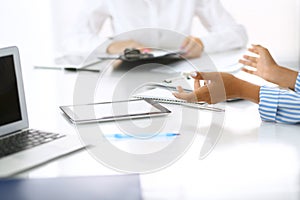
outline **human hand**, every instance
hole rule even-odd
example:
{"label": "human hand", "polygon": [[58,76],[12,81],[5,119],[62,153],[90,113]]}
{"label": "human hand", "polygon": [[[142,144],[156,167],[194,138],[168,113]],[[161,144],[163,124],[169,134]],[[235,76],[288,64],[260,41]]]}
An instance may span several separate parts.
{"label": "human hand", "polygon": [[253,70],[250,70],[246,68],[241,69],[248,73],[256,75],[268,81],[274,82],[278,73],[279,67],[271,55],[267,48],[265,48],[259,45],[252,45],[252,48],[247,49],[249,50],[249,51],[258,55],[258,57],[251,56],[245,55],[243,57],[245,60],[240,59],[239,62],[245,65],[250,66],[254,68]]}
{"label": "human hand", "polygon": [[[178,87],[178,93],[174,93],[174,97],[185,100],[189,102],[195,102],[199,101],[206,102],[212,104],[220,102],[225,100],[229,98],[233,98],[238,96],[237,85],[235,83],[237,79],[232,75],[227,73],[209,72],[195,72],[192,76],[194,79],[194,91],[191,93],[187,93],[183,91],[181,87]],[[204,86],[200,86],[200,80],[204,80],[207,82]]]}
{"label": "human hand", "polygon": [[107,49],[107,53],[112,54],[118,54],[123,53],[126,48],[132,48],[143,49],[144,47],[144,45],[133,40],[126,40],[122,41],[117,41],[110,44]]}
{"label": "human hand", "polygon": [[295,83],[297,76],[298,73],[292,70],[279,66],[275,61],[268,50],[268,49],[259,45],[252,45],[252,48],[247,49],[249,50],[249,51],[258,55],[258,57],[251,56],[245,55],[242,57],[246,60],[239,60],[240,63],[250,66],[254,68],[255,69],[251,70],[244,68],[242,70],[248,73],[256,75],[266,80],[274,83],[277,84],[282,87],[287,87],[293,89],[294,89]]}
{"label": "human hand", "polygon": [[[247,82],[237,78],[232,75],[227,73],[211,72],[196,72],[191,76],[195,79],[194,82],[194,91],[189,93],[183,91],[183,90],[179,85],[178,89],[178,93],[172,93],[177,98],[185,100],[188,102],[205,102],[210,104],[214,104],[228,99],[237,98],[242,98],[253,101],[253,102],[258,103],[259,101],[259,91],[260,87]],[[199,80],[205,80],[208,82],[204,86],[200,86]]]}
{"label": "human hand", "polygon": [[202,42],[199,38],[190,36],[186,38],[185,39],[182,44],[181,49],[185,51],[185,53],[183,55],[184,57],[189,58],[193,58],[200,57],[204,49],[204,46]]}

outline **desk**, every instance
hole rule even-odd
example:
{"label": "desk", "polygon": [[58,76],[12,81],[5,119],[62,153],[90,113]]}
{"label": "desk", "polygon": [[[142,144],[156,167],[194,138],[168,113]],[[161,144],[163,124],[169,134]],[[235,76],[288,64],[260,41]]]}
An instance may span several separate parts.
{"label": "desk", "polygon": [[[258,106],[248,101],[239,101],[223,104],[226,110],[223,122],[213,121],[213,113],[206,111],[199,110],[199,123],[195,124],[186,124],[182,136],[190,134],[189,128],[197,127],[195,136],[191,144],[181,156],[168,166],[154,172],[141,174],[141,181],[144,199],[259,199],[299,199],[299,178],[300,128],[296,125],[289,125],[261,122],[258,111]],[[75,128],[64,117],[58,108],[61,105],[73,104],[74,89],[79,73],[50,70],[35,70],[23,63],[27,68],[24,72],[24,78],[30,125],[33,128],[62,132],[70,134],[77,134]],[[106,165],[97,161],[94,156],[85,151],[81,151],[18,175],[22,177],[34,178],[45,177],[122,174],[122,172],[111,169]],[[199,160],[199,154],[205,139],[211,137],[207,134],[211,130],[221,130],[220,140],[207,157]],[[118,144],[120,148],[145,153],[159,147],[152,144],[146,145],[132,144],[129,140]],[[94,99],[101,100],[109,100],[113,94],[108,86],[98,88]],[[179,106],[165,104],[173,113],[169,118],[171,123],[165,126],[166,130],[178,120],[176,113],[181,113]],[[108,84],[112,87],[117,79],[122,75],[123,71],[112,71],[110,78],[102,78],[103,85]],[[98,73],[80,72],[80,76],[92,79],[99,79]],[[152,72],[144,76],[155,80],[173,75],[160,73],[160,76],[155,76]],[[106,131],[115,126],[106,123],[102,125]],[[124,92],[120,97],[128,93]]]}

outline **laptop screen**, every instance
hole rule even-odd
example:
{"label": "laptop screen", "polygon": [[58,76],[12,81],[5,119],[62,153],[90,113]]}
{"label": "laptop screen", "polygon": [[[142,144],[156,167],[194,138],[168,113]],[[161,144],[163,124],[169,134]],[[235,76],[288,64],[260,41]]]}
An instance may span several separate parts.
{"label": "laptop screen", "polygon": [[15,68],[14,64],[13,55],[7,55],[9,56],[0,57],[0,126],[6,124],[21,120],[21,112],[20,108],[18,90],[16,76]]}
{"label": "laptop screen", "polygon": [[25,99],[21,69],[19,52],[17,47],[9,47],[0,49],[0,136],[16,132],[17,131],[28,128],[28,119]]}

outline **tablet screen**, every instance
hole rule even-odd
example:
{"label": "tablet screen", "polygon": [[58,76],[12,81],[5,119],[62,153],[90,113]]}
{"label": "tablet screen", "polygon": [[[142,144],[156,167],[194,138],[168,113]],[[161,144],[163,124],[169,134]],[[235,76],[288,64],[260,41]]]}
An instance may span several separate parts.
{"label": "tablet screen", "polygon": [[152,115],[158,115],[167,114],[171,112],[159,104],[151,100],[136,99],[134,100],[119,101],[111,102],[106,102],[93,104],[89,104],[66,106],[61,106],[62,111],[75,123],[80,123],[98,121],[107,121],[119,119],[125,119],[146,117]]}

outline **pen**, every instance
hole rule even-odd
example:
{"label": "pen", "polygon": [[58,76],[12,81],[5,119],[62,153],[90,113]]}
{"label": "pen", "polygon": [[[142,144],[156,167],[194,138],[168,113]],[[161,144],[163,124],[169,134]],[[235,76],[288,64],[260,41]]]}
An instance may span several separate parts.
{"label": "pen", "polygon": [[100,72],[100,70],[96,69],[91,69],[81,68],[69,67],[65,67],[64,70],[71,71],[83,71],[96,72]]}
{"label": "pen", "polygon": [[50,66],[34,66],[35,69],[49,69],[58,70],[62,70],[63,68],[62,67],[58,67],[52,66],[54,67]]}
{"label": "pen", "polygon": [[59,70],[74,71],[74,72],[77,71],[83,71],[96,72],[100,72],[100,70],[96,69],[88,69],[84,68],[68,67],[59,67],[43,66],[34,66],[35,69],[48,69]]}
{"label": "pen", "polygon": [[87,63],[86,63],[82,66],[81,67],[77,66],[78,67],[71,66],[67,64],[64,65],[60,64],[56,65],[58,66],[47,66],[37,65],[33,67],[36,69],[50,69],[59,70],[74,71],[82,71],[97,72],[101,72],[101,70],[97,69],[91,69],[87,67],[89,67],[96,64],[101,63],[101,60],[96,60],[98,61],[94,61]]}
{"label": "pen", "polygon": [[124,139],[147,139],[161,137],[159,138],[163,137],[166,138],[171,137],[175,137],[181,135],[178,133],[161,133],[157,135],[153,135],[153,136],[149,134],[150,135],[146,134],[139,136],[133,136],[120,133],[116,133],[116,134],[109,135],[105,135],[106,138]]}

